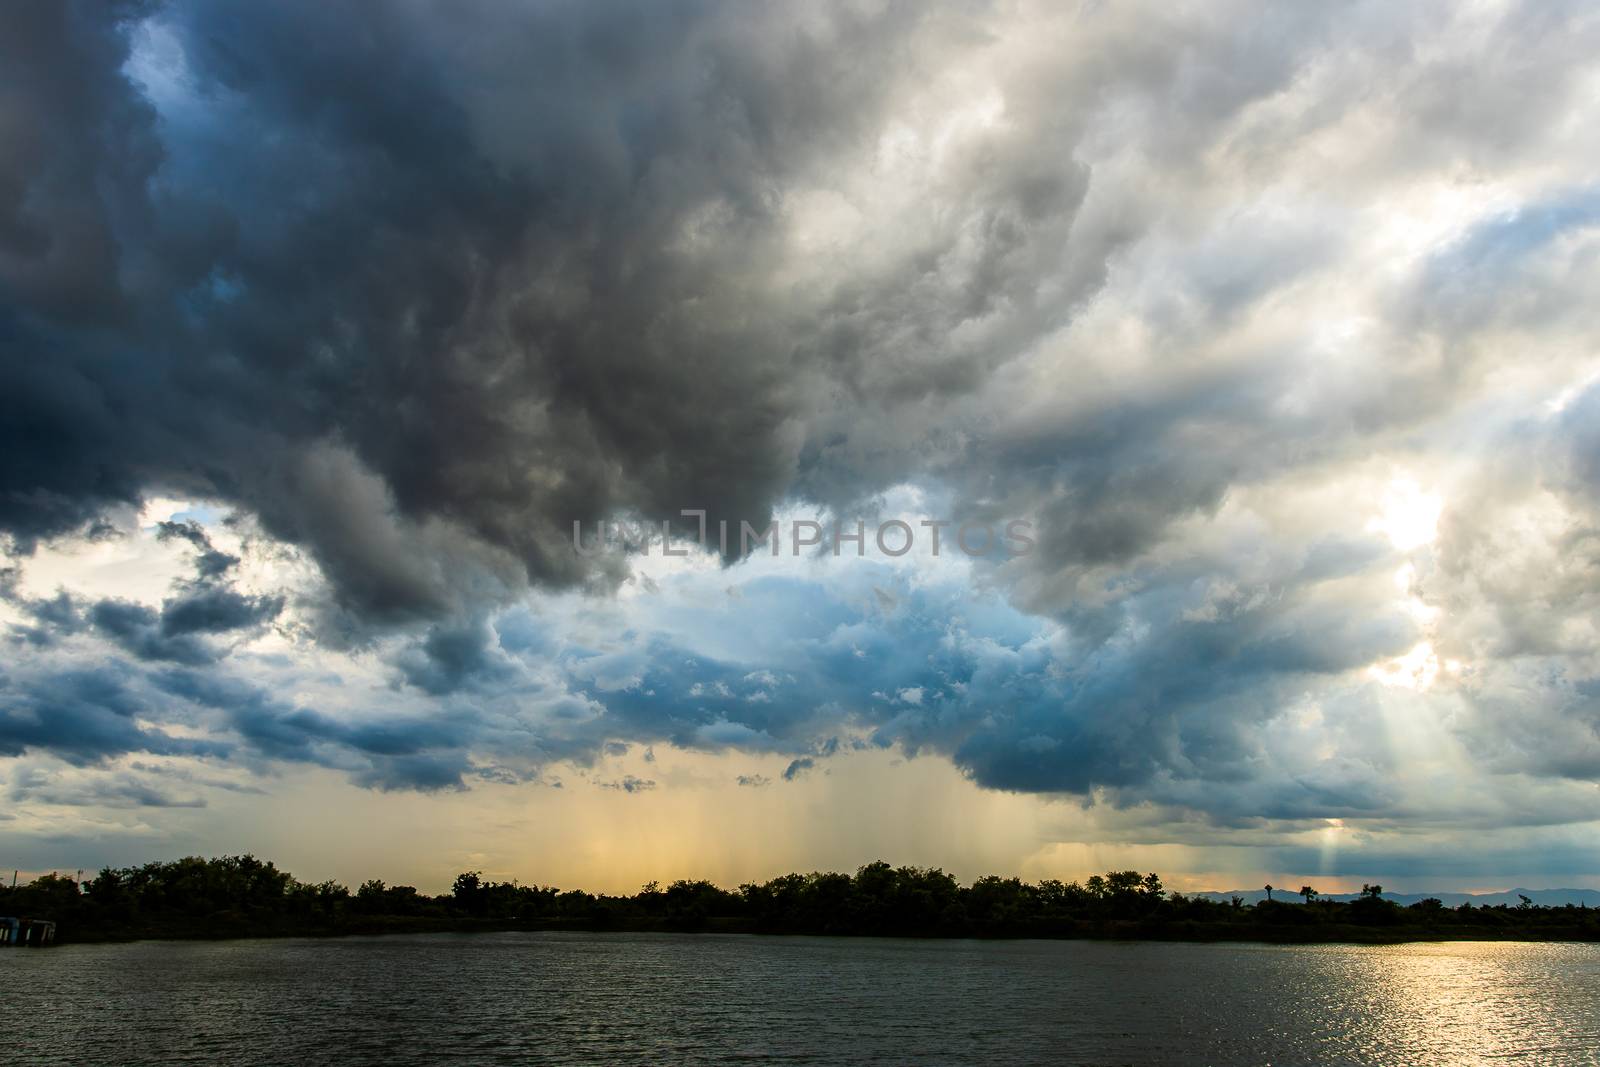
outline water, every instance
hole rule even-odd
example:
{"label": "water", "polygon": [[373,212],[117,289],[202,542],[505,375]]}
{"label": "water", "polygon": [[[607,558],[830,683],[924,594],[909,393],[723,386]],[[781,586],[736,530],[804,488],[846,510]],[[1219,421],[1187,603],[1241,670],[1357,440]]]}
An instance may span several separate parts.
{"label": "water", "polygon": [[1600,945],[1449,943],[1371,947],[1019,941],[997,942],[625,934],[501,933],[333,939],[91,945],[0,952],[0,1044],[6,1063],[315,1064],[551,1063],[568,1064],[771,1062],[815,1063],[1312,1064],[1600,1063]]}

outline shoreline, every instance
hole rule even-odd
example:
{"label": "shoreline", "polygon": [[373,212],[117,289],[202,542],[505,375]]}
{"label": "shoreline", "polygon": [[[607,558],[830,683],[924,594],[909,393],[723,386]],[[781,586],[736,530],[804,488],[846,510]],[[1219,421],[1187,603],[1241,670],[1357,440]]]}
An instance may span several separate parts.
{"label": "shoreline", "polygon": [[894,867],[880,860],[864,865],[853,875],[831,872],[786,875],[729,891],[707,881],[648,882],[636,895],[614,896],[484,879],[476,870],[457,875],[448,894],[431,895],[369,878],[353,892],[339,881],[303,882],[269,862],[249,856],[194,858],[104,870],[87,883],[52,875],[0,893],[0,914],[54,922],[58,943],[338,936],[428,932],[537,931],[721,933],[915,938],[1138,940],[1205,943],[1210,942],[1386,944],[1450,940],[1600,943],[1600,908],[1530,904],[1447,908],[1432,897],[1404,907],[1382,898],[1374,885],[1357,901],[1316,900],[1314,887],[1304,887],[1307,903],[1216,901],[1167,893],[1157,874],[1118,870],[1071,883],[985,876],[965,885],[938,868]]}
{"label": "shoreline", "polygon": [[1596,944],[1600,937],[1580,929],[1507,929],[1423,927],[1392,929],[1342,925],[1282,926],[1240,923],[1194,924],[1129,921],[1089,922],[1045,929],[1024,927],[937,930],[923,932],[808,929],[769,929],[739,918],[711,919],[694,927],[666,922],[621,922],[605,923],[542,920],[382,917],[377,921],[362,921],[331,926],[255,925],[210,922],[181,928],[166,924],[133,928],[72,931],[58,941],[58,945],[125,943],[140,941],[197,941],[326,939],[444,933],[559,932],[613,934],[712,934],[763,937],[824,937],[850,939],[1010,941],[1039,940],[1130,941],[1208,944],[1234,943],[1293,945],[1345,944],[1370,946],[1451,941]]}

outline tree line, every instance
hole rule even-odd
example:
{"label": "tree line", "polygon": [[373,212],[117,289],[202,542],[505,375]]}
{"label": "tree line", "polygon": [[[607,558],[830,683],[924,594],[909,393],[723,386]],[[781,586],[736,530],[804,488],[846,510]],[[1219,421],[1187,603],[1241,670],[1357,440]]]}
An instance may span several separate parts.
{"label": "tree line", "polygon": [[103,870],[83,883],[51,873],[18,887],[0,887],[0,914],[54,919],[62,941],[144,937],[261,936],[466,929],[716,930],[761,933],[909,936],[1160,937],[1188,939],[1395,940],[1426,936],[1600,940],[1600,908],[1523,906],[1447,907],[1432,899],[1405,907],[1381,897],[1381,886],[1365,886],[1361,898],[1349,902],[1321,901],[1312,886],[1300,888],[1305,903],[1217,901],[1167,891],[1157,874],[1118,870],[1072,882],[985,876],[965,885],[941,869],[869,863],[851,875],[831,872],[796,873],[727,890],[702,879],[647,884],[633,895],[609,895],[487,879],[478,871],[460,873],[447,894],[428,895],[411,886],[368,880],[354,890],[339,882],[302,882],[269,861],[244,855],[176,860]]}

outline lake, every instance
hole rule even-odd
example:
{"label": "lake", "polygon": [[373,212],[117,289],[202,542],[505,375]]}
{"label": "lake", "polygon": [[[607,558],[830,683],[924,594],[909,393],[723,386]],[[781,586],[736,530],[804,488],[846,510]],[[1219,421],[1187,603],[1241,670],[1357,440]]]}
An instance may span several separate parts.
{"label": "lake", "polygon": [[99,945],[0,951],[0,1046],[7,1062],[34,1064],[133,1063],[189,1064],[688,1063],[741,1061],[811,1063],[1313,1064],[1600,1063],[1600,945],[1461,942],[1380,946],[854,939],[562,932]]}

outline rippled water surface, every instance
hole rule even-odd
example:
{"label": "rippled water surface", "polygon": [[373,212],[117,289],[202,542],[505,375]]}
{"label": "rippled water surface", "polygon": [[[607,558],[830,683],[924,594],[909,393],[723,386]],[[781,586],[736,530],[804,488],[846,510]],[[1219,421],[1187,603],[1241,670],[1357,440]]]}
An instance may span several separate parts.
{"label": "rippled water surface", "polygon": [[1460,943],[1367,947],[1015,941],[993,942],[622,934],[507,933],[336,939],[62,946],[52,950],[0,950],[0,1014],[4,1063],[134,1063],[696,1063],[740,1060],[835,1063],[1306,1064],[1600,1063],[1600,945]]}

